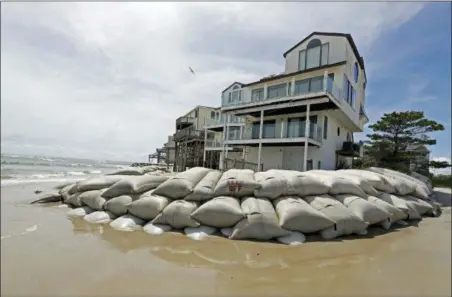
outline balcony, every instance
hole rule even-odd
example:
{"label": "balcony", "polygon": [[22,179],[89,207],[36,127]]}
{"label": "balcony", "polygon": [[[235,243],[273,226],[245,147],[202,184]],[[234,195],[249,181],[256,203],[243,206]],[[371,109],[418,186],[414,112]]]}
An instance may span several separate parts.
{"label": "balcony", "polygon": [[313,98],[328,94],[334,98],[337,104],[342,104],[344,94],[342,88],[338,87],[331,76],[326,75],[310,79],[309,85],[299,83],[292,79],[292,80],[276,86],[265,86],[261,92],[253,92],[247,89],[242,89],[236,90],[237,94],[229,97],[222,97],[222,108],[253,106],[260,105],[260,103],[274,103],[287,101]]}
{"label": "balcony", "polygon": [[204,120],[204,126],[213,131],[222,131],[225,123],[230,126],[235,125],[239,125],[244,124],[246,123],[245,118],[232,115],[229,115],[229,119],[228,119],[224,116],[221,117],[217,119],[208,118]]}
{"label": "balcony", "polygon": [[205,137],[204,131],[189,129],[184,129],[179,131],[178,131],[175,133],[173,137],[174,141],[189,140],[204,140],[204,135]]}
{"label": "balcony", "polygon": [[192,117],[183,117],[185,116],[177,118],[176,123],[177,130],[178,129],[182,129],[187,127],[193,125],[196,120],[196,118]]}

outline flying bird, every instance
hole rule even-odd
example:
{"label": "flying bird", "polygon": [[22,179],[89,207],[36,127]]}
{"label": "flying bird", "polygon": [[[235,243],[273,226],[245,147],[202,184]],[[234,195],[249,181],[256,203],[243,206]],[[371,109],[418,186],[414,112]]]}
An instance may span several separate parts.
{"label": "flying bird", "polygon": [[193,69],[189,66],[189,69],[192,74],[195,75],[195,73]]}

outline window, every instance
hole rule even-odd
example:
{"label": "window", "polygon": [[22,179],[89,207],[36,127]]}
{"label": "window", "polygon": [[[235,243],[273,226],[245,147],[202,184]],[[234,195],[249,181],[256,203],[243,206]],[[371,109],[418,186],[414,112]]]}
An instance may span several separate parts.
{"label": "window", "polygon": [[321,52],[321,65],[327,65],[329,61],[329,45],[330,44],[326,43],[322,45]]}
{"label": "window", "polygon": [[267,97],[268,99],[282,97],[286,96],[287,85],[285,84],[281,84],[277,85],[268,87],[267,91],[268,91]]}
{"label": "window", "polygon": [[[315,116],[310,116],[309,121],[310,121],[309,130],[309,137],[314,138],[315,134],[314,131],[316,130],[317,124],[317,115],[313,115]],[[301,117],[300,120],[304,123],[303,127],[303,133],[302,135],[304,136],[305,129],[306,117]]]}
{"label": "window", "polygon": [[215,111],[211,111],[211,118],[214,119],[215,119],[216,115]]}
{"label": "window", "polygon": [[307,162],[307,170],[312,170],[313,168],[313,160],[311,159],[310,158]]}
{"label": "window", "polygon": [[264,99],[264,88],[262,88],[258,89],[252,90],[251,99],[252,102],[255,102],[260,101]]}
{"label": "window", "polygon": [[318,162],[318,169],[322,169],[321,166],[322,164],[320,160]]}
{"label": "window", "polygon": [[324,77],[322,76],[317,76],[319,77],[309,78],[311,79],[300,80],[295,82],[295,87],[294,94],[296,95],[303,94],[311,92],[318,92],[323,90],[323,85]]}
{"label": "window", "polygon": [[327,138],[328,132],[327,134],[328,128],[328,117],[326,116],[324,116],[323,131],[323,138],[326,139],[327,139]]}
{"label": "window", "polygon": [[198,118],[199,112],[199,110],[195,110],[195,116],[193,117]]}
{"label": "window", "polygon": [[231,140],[236,140],[240,139],[240,127],[236,127],[230,126],[232,127],[229,127],[228,139]]}
{"label": "window", "polygon": [[[262,138],[275,138],[275,129],[276,123],[275,119],[270,121],[264,121],[263,125]],[[254,122],[252,128],[252,139],[259,139],[260,126],[260,122]]]}
{"label": "window", "polygon": [[303,70],[317,67],[327,65],[329,61],[329,45],[330,44],[326,43],[322,45],[320,39],[312,39],[307,45],[306,50],[301,50],[299,53],[299,70]]}
{"label": "window", "polygon": [[338,126],[337,131],[337,136],[340,136],[340,128]]}
{"label": "window", "polygon": [[290,118],[288,119],[287,136],[289,138],[298,137],[302,137],[304,134],[305,125],[304,124],[301,120],[300,118]]}
{"label": "window", "polygon": [[307,79],[305,80],[296,81],[295,83],[295,87],[294,94],[301,94],[308,93],[309,91],[310,79]]}
{"label": "window", "polygon": [[323,90],[323,81],[324,81],[323,77],[315,77],[317,78],[312,78],[311,81],[310,88],[310,92],[319,92]]}
{"label": "window", "polygon": [[358,64],[356,61],[354,64],[353,72],[354,78],[354,82],[356,83],[358,82],[359,72]]}
{"label": "window", "polygon": [[345,74],[344,75],[344,87],[343,91],[344,93],[344,97],[343,99],[353,107],[356,96],[356,92]]}

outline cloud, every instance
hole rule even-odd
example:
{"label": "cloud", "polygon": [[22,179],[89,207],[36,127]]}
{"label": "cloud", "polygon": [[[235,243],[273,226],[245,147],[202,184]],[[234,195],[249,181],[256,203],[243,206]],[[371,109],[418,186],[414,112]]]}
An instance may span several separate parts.
{"label": "cloud", "polygon": [[[188,3],[10,3],[2,4],[2,48],[1,129],[2,151],[90,158],[111,158],[129,160],[144,160],[149,153],[162,146],[168,135],[174,133],[175,119],[197,105],[219,106],[222,89],[234,81],[252,81],[270,73],[281,72],[284,64],[282,53],[312,31],[334,31],[352,33],[363,56],[369,52],[380,36],[409,20],[423,8],[423,3]],[[196,70],[196,76],[189,73],[189,66]]]}
{"label": "cloud", "polygon": [[[451,175],[452,173],[452,168],[450,167],[446,168],[436,169],[434,168],[430,168],[430,172],[435,175]],[[432,158],[431,161],[444,162],[448,162],[450,165],[451,163],[451,159],[447,157],[434,157],[436,158]]]}
{"label": "cloud", "polygon": [[411,103],[430,102],[431,101],[439,99],[434,95],[428,93],[429,82],[425,77],[421,79],[416,79],[408,86],[407,95],[407,100],[410,104]]}

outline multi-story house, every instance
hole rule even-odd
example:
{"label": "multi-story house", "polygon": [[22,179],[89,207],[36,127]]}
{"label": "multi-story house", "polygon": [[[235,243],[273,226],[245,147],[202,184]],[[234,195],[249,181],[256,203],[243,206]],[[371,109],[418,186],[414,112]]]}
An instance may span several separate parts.
{"label": "multi-story house", "polygon": [[[338,163],[345,162],[351,164],[352,158],[359,156],[359,146],[353,143],[353,132],[363,132],[363,127],[368,121],[365,111],[365,93],[367,81],[363,57],[359,53],[351,34],[314,32],[284,53],[285,69],[283,73],[268,76],[257,81],[246,83],[235,82],[222,92],[221,114],[225,114],[245,118],[245,124],[240,129],[239,136],[231,138],[227,137],[221,142],[222,150],[222,157],[228,158],[227,148],[246,148],[245,161],[257,163],[262,170],[277,168],[306,171],[312,169],[335,169]],[[227,126],[227,122],[223,127],[223,132]]]}

